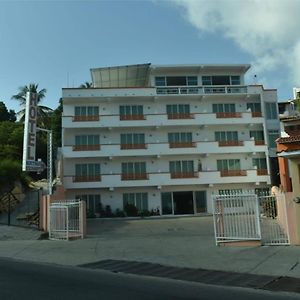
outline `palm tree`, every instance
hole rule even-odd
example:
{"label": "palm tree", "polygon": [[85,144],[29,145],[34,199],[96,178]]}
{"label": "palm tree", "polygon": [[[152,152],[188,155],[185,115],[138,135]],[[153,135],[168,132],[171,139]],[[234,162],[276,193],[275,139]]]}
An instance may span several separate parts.
{"label": "palm tree", "polygon": [[[20,121],[23,122],[25,118],[25,112],[26,96],[27,92],[37,93],[37,103],[39,104],[43,98],[45,98],[46,93],[46,89],[42,89],[38,91],[38,84],[30,83],[31,84],[19,87],[19,92],[11,97],[12,100],[15,100],[19,101],[21,107],[24,107],[16,114],[20,117]],[[49,116],[49,113],[53,111],[51,108],[44,106],[38,105],[37,116],[38,114],[38,123],[40,124],[44,124],[44,120]]]}
{"label": "palm tree", "polygon": [[79,88],[92,88],[93,86],[92,82],[85,82],[85,83],[80,85]]}

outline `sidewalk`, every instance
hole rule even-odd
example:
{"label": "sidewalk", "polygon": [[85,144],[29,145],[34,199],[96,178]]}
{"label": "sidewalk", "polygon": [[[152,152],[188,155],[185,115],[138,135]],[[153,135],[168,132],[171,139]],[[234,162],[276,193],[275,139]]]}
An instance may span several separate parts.
{"label": "sidewalk", "polygon": [[62,241],[36,240],[41,232],[32,232],[32,230],[14,227],[0,226],[0,257],[6,257],[25,260],[75,266],[109,259],[146,262],[178,267],[195,268],[276,276],[288,276],[300,278],[300,247],[292,246],[244,247],[215,247],[211,217],[188,217],[190,218],[165,219],[151,220],[147,219],[137,220],[103,220],[99,219],[89,221],[89,237],[83,240]]}

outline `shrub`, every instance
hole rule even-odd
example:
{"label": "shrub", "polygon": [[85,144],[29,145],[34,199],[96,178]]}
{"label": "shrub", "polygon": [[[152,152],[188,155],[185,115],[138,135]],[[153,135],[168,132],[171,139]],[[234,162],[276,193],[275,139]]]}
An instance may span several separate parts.
{"label": "shrub", "polygon": [[124,209],[125,212],[127,216],[132,217],[138,216],[138,211],[136,207],[132,204],[126,204],[125,208]]}

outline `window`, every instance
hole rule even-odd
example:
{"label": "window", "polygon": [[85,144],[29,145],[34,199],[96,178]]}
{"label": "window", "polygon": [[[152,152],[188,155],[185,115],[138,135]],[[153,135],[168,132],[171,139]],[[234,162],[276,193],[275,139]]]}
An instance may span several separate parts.
{"label": "window", "polygon": [[144,149],[146,148],[145,141],[145,135],[143,134],[133,133],[135,134],[121,134],[121,149]]}
{"label": "window", "polygon": [[222,189],[218,191],[219,195],[229,195],[242,194],[243,192],[243,190],[241,189]]}
{"label": "window", "polygon": [[261,104],[259,103],[247,103],[247,109],[251,109],[252,117],[262,117],[261,106]]}
{"label": "window", "polygon": [[237,111],[235,109],[235,104],[233,103],[221,103],[219,104],[213,104],[213,113],[223,113],[233,112]]}
{"label": "window", "polygon": [[194,163],[191,159],[191,161],[170,161],[169,164],[169,169],[171,174],[171,178],[190,178],[195,177],[194,168]]}
{"label": "window", "polygon": [[267,165],[266,158],[253,158],[252,160],[254,168],[255,167],[257,167],[257,175],[267,175],[268,171],[267,170]]}
{"label": "window", "polygon": [[188,104],[176,104],[172,105],[167,105],[166,108],[168,116],[168,119],[188,119],[193,117],[190,113],[190,105]]}
{"label": "window", "polygon": [[164,77],[155,77],[155,86],[166,86],[166,78]]}
{"label": "window", "polygon": [[242,146],[243,144],[242,142],[238,141],[238,132],[236,131],[217,131],[219,132],[215,132],[215,140],[219,142],[219,146]]}
{"label": "window", "polygon": [[240,76],[234,76],[222,75],[218,75],[216,76],[202,76],[202,85],[240,85]]}
{"label": "window", "polygon": [[227,160],[217,160],[217,170],[220,171],[221,177],[228,176],[245,176],[247,175],[246,172],[241,170],[240,167],[240,160],[238,159],[229,159]]}
{"label": "window", "polygon": [[275,148],[277,147],[276,143],[276,139],[279,138],[279,132],[276,130],[268,130],[268,146],[271,148]]}
{"label": "window", "polygon": [[76,135],[75,138],[75,145],[73,148],[73,150],[77,151],[92,150],[99,150],[100,148],[100,144],[99,135]]}
{"label": "window", "polygon": [[198,84],[198,80],[197,76],[188,76],[187,79],[187,85],[190,86],[197,86]]}
{"label": "window", "polygon": [[144,120],[143,110],[143,106],[141,105],[127,105],[125,106],[120,106],[120,120]]}
{"label": "window", "polygon": [[174,213],[173,212],[173,208],[172,193],[170,192],[163,192],[161,193],[162,211],[162,215],[166,215]]}
{"label": "window", "polygon": [[97,106],[75,106],[75,116],[73,120],[74,121],[98,121],[99,119],[99,107]]}
{"label": "window", "polygon": [[277,106],[277,104],[275,103],[270,103],[266,102],[265,104],[266,114],[266,118],[269,119],[278,119]]}
{"label": "window", "polygon": [[191,147],[195,146],[192,141],[192,133],[190,132],[176,132],[174,133],[168,133],[168,141],[170,145],[170,148]]}
{"label": "window", "polygon": [[155,85],[158,86],[197,86],[198,84],[198,80],[197,76],[159,76],[155,77]]}
{"label": "window", "polygon": [[231,76],[231,85],[240,85],[240,76]]}
{"label": "window", "polygon": [[96,213],[100,213],[101,197],[99,194],[85,194],[83,195],[77,195],[76,194],[75,199],[85,201],[87,204],[88,217],[94,217],[95,212]]}
{"label": "window", "polygon": [[122,163],[122,180],[142,180],[147,179],[146,167],[146,163],[144,162],[131,162],[127,163]]}
{"label": "window", "polygon": [[202,213],[207,211],[207,198],[206,191],[197,191],[196,190],[195,195],[196,213]]}
{"label": "window", "polygon": [[123,196],[123,210],[128,204],[130,205],[134,205],[137,209],[140,212],[149,210],[148,209],[148,194],[146,193],[124,193]]}
{"label": "window", "polygon": [[256,130],[254,131],[250,131],[250,138],[254,138],[255,145],[263,145],[265,144],[264,137],[264,132],[260,130]]}
{"label": "window", "polygon": [[90,163],[92,164],[75,164],[75,176],[74,181],[78,182],[93,181],[99,181],[101,180],[100,173],[100,164],[94,163]]}

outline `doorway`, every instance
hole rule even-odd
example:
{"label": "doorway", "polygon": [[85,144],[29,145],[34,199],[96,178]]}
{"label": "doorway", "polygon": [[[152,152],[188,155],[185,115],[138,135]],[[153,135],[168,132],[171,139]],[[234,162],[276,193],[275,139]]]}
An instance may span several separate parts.
{"label": "doorway", "polygon": [[194,214],[193,196],[193,192],[191,191],[185,191],[183,192],[173,192],[174,212],[175,215],[182,214]]}

